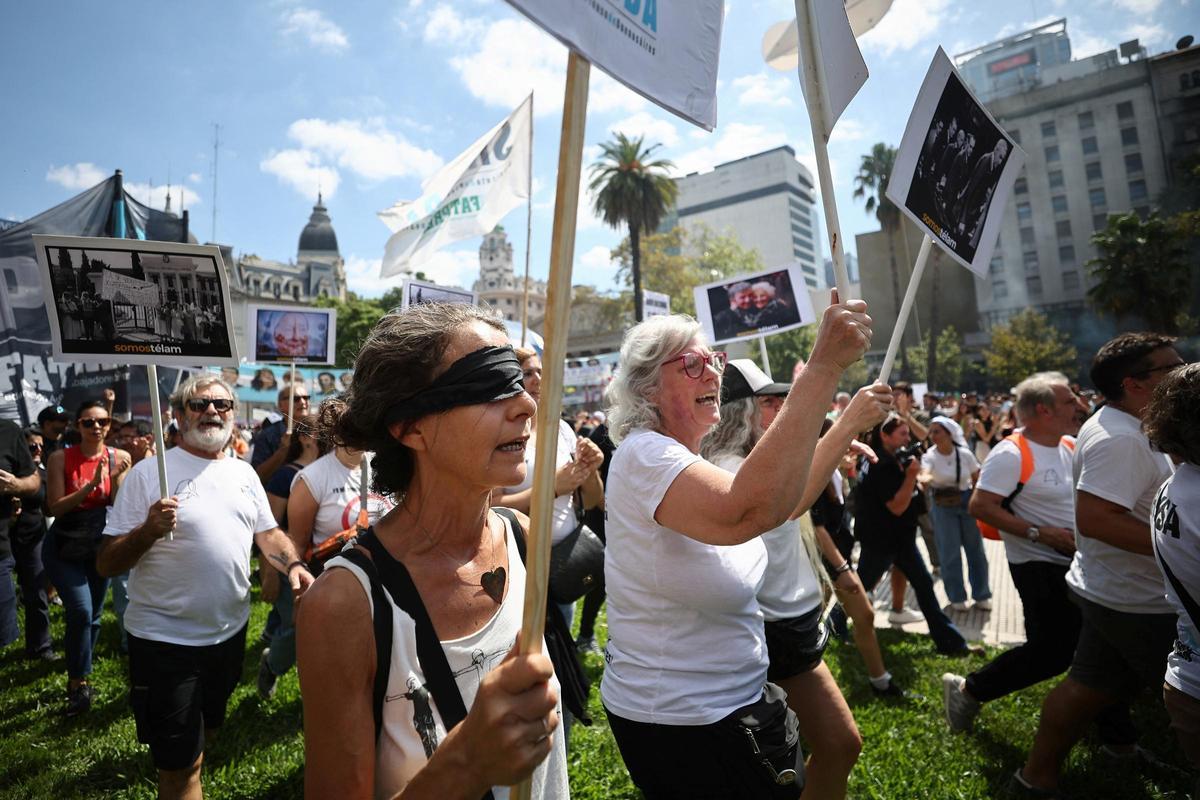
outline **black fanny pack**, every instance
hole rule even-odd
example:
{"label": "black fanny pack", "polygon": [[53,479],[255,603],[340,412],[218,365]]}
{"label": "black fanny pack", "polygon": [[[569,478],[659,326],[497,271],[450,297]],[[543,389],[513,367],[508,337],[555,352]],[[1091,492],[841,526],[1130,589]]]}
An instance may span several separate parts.
{"label": "black fanny pack", "polygon": [[746,778],[761,780],[764,776],[779,789],[778,793],[772,792],[771,797],[798,797],[805,784],[804,758],[799,742],[797,717],[787,704],[785,691],[774,683],[767,682],[759,700],[736,710],[717,724],[736,740],[744,753],[750,774]]}
{"label": "black fanny pack", "polygon": [[83,562],[95,557],[106,521],[107,507],[71,511],[56,518],[51,530],[53,535],[55,555],[62,561]]}
{"label": "black fanny pack", "polygon": [[558,604],[566,604],[574,602],[604,582],[604,557],[605,543],[583,522],[582,495],[577,488],[574,498],[577,525],[573,532],[561,541],[552,545],[549,569],[549,597]]}

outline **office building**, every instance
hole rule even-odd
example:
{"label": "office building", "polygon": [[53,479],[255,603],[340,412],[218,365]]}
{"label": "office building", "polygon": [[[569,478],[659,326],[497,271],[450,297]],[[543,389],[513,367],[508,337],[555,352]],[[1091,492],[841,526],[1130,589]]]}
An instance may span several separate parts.
{"label": "office building", "polygon": [[[478,304],[494,307],[507,320],[520,322],[525,295],[524,276],[515,275],[512,246],[503,227],[499,225],[484,237],[479,250],[480,258],[480,273],[472,288],[478,295]],[[539,325],[545,314],[546,294],[547,290],[545,281],[529,278],[528,319],[531,325],[536,319]]]}
{"label": "office building", "polygon": [[745,247],[757,250],[765,267],[782,267],[798,261],[809,288],[824,288],[826,284],[822,255],[820,227],[813,176],[796,159],[794,150],[787,145],[720,165],[708,172],[690,174],[677,180],[678,193],[675,210],[664,225],[679,224],[692,236],[699,236],[706,230],[714,234],[734,236]]}

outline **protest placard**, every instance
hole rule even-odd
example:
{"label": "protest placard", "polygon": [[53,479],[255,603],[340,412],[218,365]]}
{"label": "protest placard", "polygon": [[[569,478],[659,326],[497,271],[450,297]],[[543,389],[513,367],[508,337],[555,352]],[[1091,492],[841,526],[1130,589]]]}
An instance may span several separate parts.
{"label": "protest placard", "polygon": [[725,0],[506,0],[510,4],[571,49],[626,86],[669,111],[709,131],[715,127],[717,114],[716,85]]}
{"label": "protest placard", "polygon": [[475,292],[455,287],[442,286],[432,282],[415,279],[406,279],[402,285],[402,301],[401,308],[406,308],[412,305],[430,302],[477,304],[478,296]]}
{"label": "protest placard", "polygon": [[647,319],[653,316],[670,315],[670,297],[668,294],[643,290],[643,319]]}
{"label": "protest placard", "polygon": [[756,338],[793,329],[817,321],[799,264],[787,267],[736,276],[693,288],[697,317],[710,343],[715,344]]}
{"label": "protest placard", "polygon": [[238,354],[232,330],[228,281],[219,250],[216,246],[177,244],[126,239],[33,235],[50,325],[53,358],[84,363],[168,365],[180,366],[238,364]]}
{"label": "protest placard", "polygon": [[297,364],[333,364],[336,360],[336,310],[331,308],[314,308],[295,306],[249,304],[247,308],[246,334],[248,339],[248,358],[255,362]]}
{"label": "protest placard", "polygon": [[887,196],[954,259],[980,276],[986,276],[1008,198],[1026,155],[987,111],[963,81],[942,49],[937,49],[910,116],[888,185]]}

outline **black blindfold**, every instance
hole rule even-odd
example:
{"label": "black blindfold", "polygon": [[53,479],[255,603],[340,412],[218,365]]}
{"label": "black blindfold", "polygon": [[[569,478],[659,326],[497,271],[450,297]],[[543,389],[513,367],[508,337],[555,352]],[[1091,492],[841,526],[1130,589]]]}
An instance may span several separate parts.
{"label": "black blindfold", "polygon": [[422,391],[395,404],[385,416],[384,423],[388,425],[446,411],[460,406],[481,404],[510,398],[524,391],[522,367],[511,346],[489,346],[464,356],[456,361],[441,375]]}

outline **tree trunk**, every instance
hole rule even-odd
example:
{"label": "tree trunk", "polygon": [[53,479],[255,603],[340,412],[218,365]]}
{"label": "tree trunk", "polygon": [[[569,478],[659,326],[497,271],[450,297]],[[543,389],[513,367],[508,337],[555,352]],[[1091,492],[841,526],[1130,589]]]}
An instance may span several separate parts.
{"label": "tree trunk", "polygon": [[[890,271],[893,292],[894,306],[896,317],[895,324],[899,324],[899,314],[902,302],[902,296],[899,279],[898,267],[896,259],[894,235],[896,230],[889,226],[886,230],[889,251]],[[907,351],[902,333],[900,341],[899,350],[901,362],[901,369],[900,374],[903,379],[908,379],[910,372]]]}
{"label": "tree trunk", "polygon": [[635,320],[640,323],[643,319],[642,283],[640,257],[640,234],[638,226],[631,223],[629,227],[631,248],[635,312]]}
{"label": "tree trunk", "polygon": [[929,261],[929,268],[932,273],[931,298],[931,304],[928,333],[929,343],[927,350],[927,376],[926,381],[929,390],[933,390],[936,384],[937,354],[937,348],[939,333],[939,274],[938,266],[940,260],[936,254],[931,254]]}

